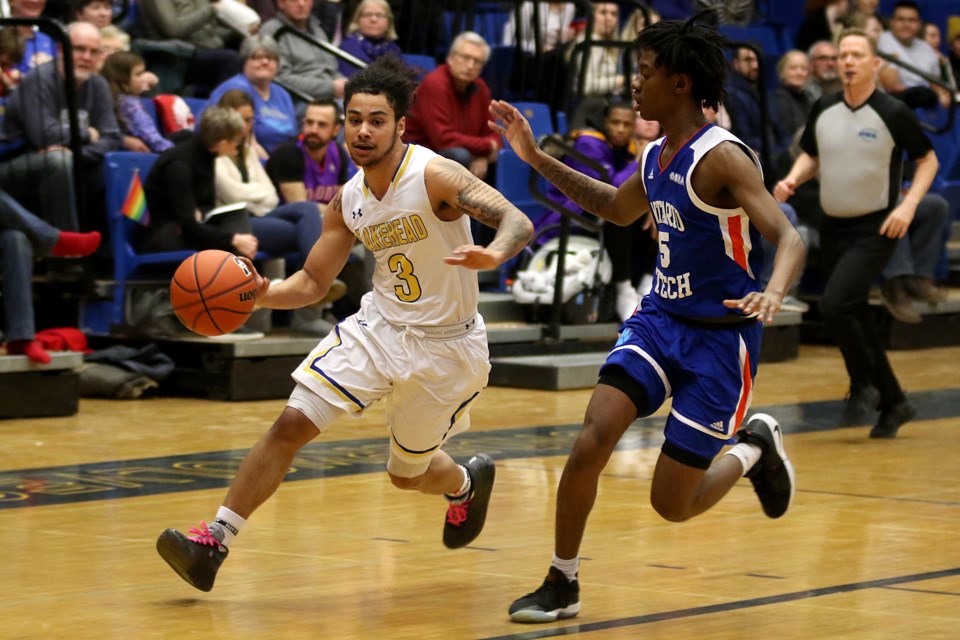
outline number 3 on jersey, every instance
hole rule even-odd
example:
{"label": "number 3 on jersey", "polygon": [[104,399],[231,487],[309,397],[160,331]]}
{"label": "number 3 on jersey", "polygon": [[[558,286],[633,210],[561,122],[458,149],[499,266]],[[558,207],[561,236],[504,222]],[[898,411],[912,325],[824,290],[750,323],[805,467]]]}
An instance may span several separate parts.
{"label": "number 3 on jersey", "polygon": [[419,299],[422,295],[422,291],[418,280],[414,274],[414,269],[412,264],[406,256],[402,254],[395,254],[389,258],[387,263],[389,270],[402,282],[394,286],[394,290],[399,300],[403,302],[413,302]]}

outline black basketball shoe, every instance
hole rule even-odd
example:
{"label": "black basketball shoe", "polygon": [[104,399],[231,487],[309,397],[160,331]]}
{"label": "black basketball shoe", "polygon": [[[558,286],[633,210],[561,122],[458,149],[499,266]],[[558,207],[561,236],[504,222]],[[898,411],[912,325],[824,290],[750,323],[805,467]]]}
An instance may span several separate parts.
{"label": "black basketball shoe", "polygon": [[771,518],[779,518],[787,511],[792,501],[795,489],[795,476],[793,467],[785,452],[781,428],[776,420],[768,414],[757,413],[738,431],[739,441],[758,445],[762,451],[761,459],[745,474],[752,483],[766,515]]}
{"label": "black basketball shoe", "polygon": [[459,504],[449,503],[443,533],[443,542],[446,547],[453,549],[466,546],[478,537],[483,528],[495,478],[495,462],[486,454],[477,454],[464,465],[471,478],[471,495],[469,499]]}
{"label": "black basketball shoe", "polygon": [[895,438],[900,427],[907,422],[913,419],[916,415],[916,409],[905,397],[901,402],[897,403],[890,407],[881,411],[878,422],[871,430],[869,434],[869,438]]}
{"label": "black basketball shoe", "polygon": [[551,566],[547,576],[540,588],[513,602],[509,609],[510,621],[521,623],[540,623],[551,622],[561,619],[574,617],[580,612],[581,606],[579,599],[579,585],[577,580],[569,581],[563,573],[555,567]]}
{"label": "black basketball shoe", "polygon": [[164,560],[187,582],[198,589],[207,592],[213,588],[217,571],[227,556],[229,551],[219,540],[210,533],[205,522],[201,522],[200,529],[189,529],[192,536],[188,537],[174,529],[166,529],[159,537],[156,544],[157,551]]}

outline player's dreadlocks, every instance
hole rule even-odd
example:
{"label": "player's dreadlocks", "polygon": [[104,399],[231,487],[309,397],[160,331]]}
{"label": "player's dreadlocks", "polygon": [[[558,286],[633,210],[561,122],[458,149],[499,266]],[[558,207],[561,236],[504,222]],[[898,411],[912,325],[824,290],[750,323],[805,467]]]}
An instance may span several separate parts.
{"label": "player's dreadlocks", "polygon": [[724,53],[731,42],[714,27],[699,22],[714,10],[703,10],[686,21],[674,20],[657,22],[643,29],[635,40],[638,55],[645,50],[652,50],[656,56],[656,64],[661,67],[669,74],[684,74],[690,76],[692,84],[691,95],[698,104],[716,109],[727,98],[724,86],[728,64]]}
{"label": "player's dreadlocks", "polygon": [[351,98],[354,94],[361,93],[375,95],[384,95],[393,109],[398,120],[406,115],[410,106],[412,93],[416,85],[417,71],[404,63],[402,59],[391,53],[378,58],[352,76],[345,85],[344,94],[344,105],[349,104]]}

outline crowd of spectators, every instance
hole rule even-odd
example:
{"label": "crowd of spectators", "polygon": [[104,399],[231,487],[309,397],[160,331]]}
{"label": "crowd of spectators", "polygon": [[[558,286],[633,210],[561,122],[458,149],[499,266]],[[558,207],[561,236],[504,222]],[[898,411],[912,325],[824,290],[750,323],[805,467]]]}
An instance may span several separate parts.
{"label": "crowd of spectators", "polygon": [[[622,145],[619,129],[622,100],[629,100],[632,63],[626,46],[646,24],[713,7],[721,24],[744,25],[763,17],[755,2],[655,1],[643,6],[628,2],[593,2],[591,15],[581,15],[571,2],[509,2],[496,29],[449,33],[449,25],[432,18],[417,26],[404,23],[416,13],[401,0],[245,0],[255,17],[239,26],[224,14],[226,2],[215,0],[73,0],[6,0],[6,16],[21,18],[53,17],[65,25],[71,45],[80,153],[72,153],[62,48],[44,29],[25,26],[0,28],[0,99],[4,104],[0,187],[2,194],[61,232],[107,232],[102,156],[119,149],[160,155],[145,183],[151,219],[136,239],[138,251],[218,247],[252,257],[264,253],[292,257],[286,268],[295,268],[319,233],[322,210],[355,168],[339,141],[344,83],[361,66],[383,55],[427,54],[439,63],[422,78],[402,137],[453,159],[491,183],[503,142],[487,125],[490,98],[540,97],[554,109],[571,113],[570,144],[611,155],[610,178],[634,167],[638,139]],[[835,36],[844,28],[859,27],[878,40],[879,51],[916,67],[922,75],[890,63],[882,67],[878,80],[882,89],[920,110],[946,107],[958,98],[956,79],[960,74],[960,22],[923,22],[919,4],[901,0],[885,15],[878,0],[808,0],[803,19],[780,34],[791,43],[776,63],[776,75],[761,77],[768,56],[755,42],[732,48],[727,103],[710,115],[757,151],[771,182],[783,176],[799,152],[798,144],[815,102],[842,87]],[[949,204],[932,189],[919,206],[915,225],[901,242],[879,291],[899,320],[918,321],[913,301],[942,301],[943,255],[950,224]],[[607,238],[608,250],[617,255],[618,317],[624,317],[649,269],[649,253],[637,231]],[[818,250],[817,230],[823,218],[816,179],[798,189],[785,206],[810,233],[812,253]],[[169,103],[149,100],[168,89],[173,76],[176,92],[193,99],[194,130],[172,130],[158,114]],[[247,203],[247,226],[233,231],[201,222],[208,209],[236,202]],[[509,81],[484,73],[495,48],[515,47]],[[582,46],[585,40],[603,41],[609,46]],[[627,251],[611,242],[628,238]],[[512,93],[495,96],[493,86]]]}

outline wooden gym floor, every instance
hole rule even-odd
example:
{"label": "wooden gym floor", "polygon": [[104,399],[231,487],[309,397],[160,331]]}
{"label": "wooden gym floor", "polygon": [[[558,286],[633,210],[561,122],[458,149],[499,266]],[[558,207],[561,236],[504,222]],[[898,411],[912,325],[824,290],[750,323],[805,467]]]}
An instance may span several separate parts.
{"label": "wooden gym floor", "polygon": [[485,531],[472,547],[450,552],[440,542],[444,500],[397,491],[381,470],[386,449],[382,408],[375,407],[359,420],[344,420],[304,450],[280,491],[255,514],[236,541],[211,593],[200,593],[181,581],[154,552],[155,538],[166,527],[188,528],[212,517],[241,456],[283,408],[283,400],[233,404],[169,398],[127,402],[84,400],[76,417],[1,421],[0,558],[0,639],[160,638],[513,639],[570,636],[601,640],[620,638],[957,638],[960,619],[960,348],[891,353],[895,368],[920,412],[895,441],[868,441],[866,427],[834,429],[846,385],[842,365],[834,347],[803,346],[799,360],[762,366],[753,405],[779,417],[799,476],[793,509],[780,521],[765,519],[748,482],[742,480],[714,510],[686,524],[661,521],[648,505],[649,480],[661,440],[661,416],[637,422],[606,470],[585,541],[581,574],[583,612],[575,619],[537,627],[511,624],[505,612],[511,600],[539,586],[550,560],[555,487],[590,391],[548,392],[490,388],[481,395],[473,412],[473,430],[450,443],[449,452],[461,459],[482,450],[498,459],[497,483]]}

